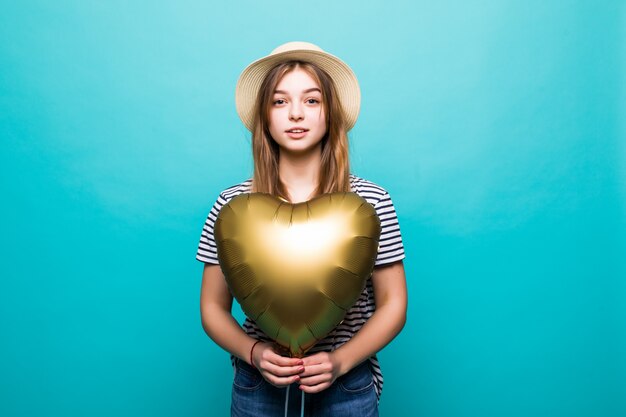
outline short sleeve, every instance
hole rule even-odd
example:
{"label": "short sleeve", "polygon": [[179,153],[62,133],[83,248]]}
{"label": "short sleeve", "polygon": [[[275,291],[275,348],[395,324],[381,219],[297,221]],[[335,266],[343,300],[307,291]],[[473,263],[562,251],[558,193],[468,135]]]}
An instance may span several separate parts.
{"label": "short sleeve", "polygon": [[219,264],[216,245],[214,237],[214,225],[220,210],[227,202],[221,192],[210,211],[207,217],[204,225],[201,234],[196,256],[196,260],[206,263],[215,264]]}
{"label": "short sleeve", "polygon": [[404,259],[405,255],[399,223],[393,203],[388,193],[386,192],[374,206],[381,223],[381,232],[377,257],[375,262],[375,266],[379,266],[395,262]]}

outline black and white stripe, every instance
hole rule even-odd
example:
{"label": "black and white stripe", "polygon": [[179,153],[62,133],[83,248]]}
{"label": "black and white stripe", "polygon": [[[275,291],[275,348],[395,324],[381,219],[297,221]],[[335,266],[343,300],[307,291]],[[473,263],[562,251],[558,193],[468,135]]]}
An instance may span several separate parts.
{"label": "black and white stripe", "polygon": [[[388,192],[377,184],[351,174],[350,181],[352,191],[364,198],[369,203],[373,205],[381,222],[381,233],[378,252],[375,266],[379,266],[402,260],[405,256],[400,229],[394,206]],[[367,281],[365,289],[355,304],[347,313],[343,321],[325,338],[317,343],[310,351],[312,353],[322,351],[333,351],[349,340],[363,325],[375,311],[375,302],[371,277]],[[200,262],[219,264],[214,236],[213,226],[220,210],[226,204],[234,197],[240,194],[250,192],[252,179],[232,186],[222,191],[219,195],[208,215],[202,231],[196,257]],[[376,391],[379,398],[382,391],[383,379],[379,363],[377,358],[374,354],[369,360],[373,372]],[[242,328],[247,334],[257,339],[266,341],[270,339],[256,325],[252,320],[246,318]],[[230,360],[234,362],[234,356]]]}

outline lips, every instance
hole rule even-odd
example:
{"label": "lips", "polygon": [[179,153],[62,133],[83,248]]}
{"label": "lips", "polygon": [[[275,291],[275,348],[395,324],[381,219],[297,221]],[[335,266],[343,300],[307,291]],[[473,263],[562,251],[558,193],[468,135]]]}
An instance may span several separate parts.
{"label": "lips", "polygon": [[310,130],[302,127],[294,127],[285,131],[288,133],[303,133]]}
{"label": "lips", "polygon": [[306,136],[309,129],[308,129],[301,127],[294,127],[285,131],[287,136],[292,139],[301,139],[305,137]]}

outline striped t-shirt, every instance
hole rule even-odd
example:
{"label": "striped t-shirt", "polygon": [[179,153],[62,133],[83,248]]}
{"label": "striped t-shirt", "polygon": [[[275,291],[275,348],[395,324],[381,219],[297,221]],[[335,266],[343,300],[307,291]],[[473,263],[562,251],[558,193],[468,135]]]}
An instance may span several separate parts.
{"label": "striped t-shirt", "polygon": [[[350,180],[351,190],[363,198],[374,207],[381,223],[381,233],[375,267],[399,261],[405,258],[404,249],[399,225],[394,206],[388,192],[380,186],[372,182],[350,174]],[[317,343],[309,352],[330,351],[334,350],[349,340],[363,325],[375,311],[375,301],[371,275],[361,295],[353,306],[348,311],[343,321],[325,338]],[[196,257],[198,261],[214,264],[219,264],[214,236],[214,223],[222,207],[234,197],[243,193],[251,192],[252,178],[232,186],[221,192],[208,215],[202,231]],[[374,378],[376,393],[379,399],[382,391],[383,379],[377,356],[375,354],[369,358]],[[253,338],[265,341],[272,340],[258,328],[253,320],[246,318],[243,324],[244,331]],[[234,364],[234,357],[230,357]]]}

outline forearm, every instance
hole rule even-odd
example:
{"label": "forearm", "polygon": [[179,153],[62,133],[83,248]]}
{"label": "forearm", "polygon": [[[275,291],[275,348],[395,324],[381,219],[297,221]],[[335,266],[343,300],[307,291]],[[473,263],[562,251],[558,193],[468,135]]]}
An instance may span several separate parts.
{"label": "forearm", "polygon": [[205,331],[212,340],[226,351],[250,363],[250,352],[252,347],[256,340],[246,334],[230,312],[225,310],[220,305],[207,305],[202,308],[202,324]]}
{"label": "forearm", "polygon": [[340,366],[340,376],[348,372],[348,371],[386,346],[402,329],[406,321],[406,304],[403,302],[389,302],[376,309],[374,313],[366,322],[363,326],[350,340],[333,352]]}

